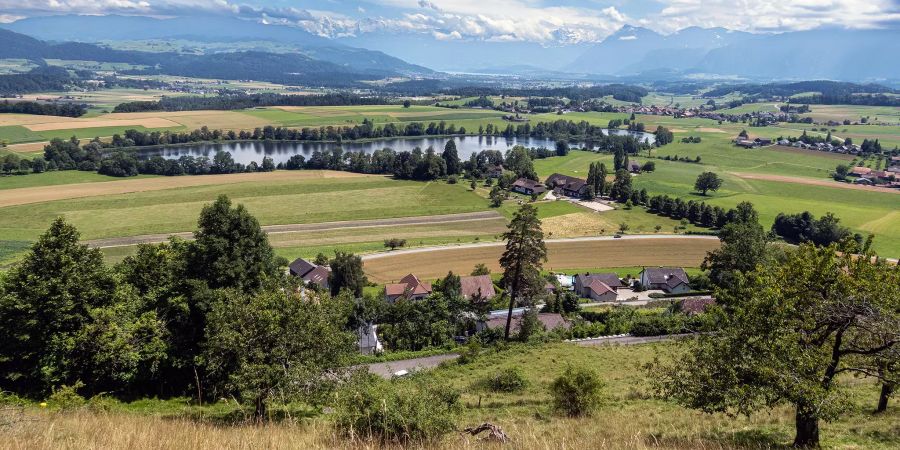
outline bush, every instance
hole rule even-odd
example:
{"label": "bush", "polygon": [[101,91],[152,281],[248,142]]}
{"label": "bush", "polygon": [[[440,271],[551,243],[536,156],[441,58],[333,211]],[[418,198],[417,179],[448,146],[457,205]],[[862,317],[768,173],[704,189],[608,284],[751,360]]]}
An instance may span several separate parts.
{"label": "bush", "polygon": [[458,182],[458,176],[456,175],[450,175],[447,180],[448,184],[457,184]]}
{"label": "bush", "polygon": [[384,381],[368,374],[356,375],[338,394],[334,423],[339,432],[353,439],[375,440],[384,443],[400,443],[434,441],[456,429],[456,416],[460,409],[459,392],[445,385],[430,384],[418,379]]}
{"label": "bush", "polygon": [[504,392],[509,393],[522,391],[527,387],[528,381],[521,369],[515,367],[511,367],[502,370],[495,374],[490,376],[485,380],[484,385],[490,390],[496,392]]}
{"label": "bush", "polygon": [[79,381],[72,386],[64,385],[54,389],[47,401],[48,405],[59,410],[71,410],[83,407],[87,404],[86,399],[77,393],[77,390],[83,387],[83,383]]}
{"label": "bush", "polygon": [[568,366],[564,372],[553,381],[550,388],[553,399],[553,406],[556,411],[572,417],[590,415],[599,405],[601,401],[601,394],[603,387],[603,383],[597,374],[592,370],[585,368]]}

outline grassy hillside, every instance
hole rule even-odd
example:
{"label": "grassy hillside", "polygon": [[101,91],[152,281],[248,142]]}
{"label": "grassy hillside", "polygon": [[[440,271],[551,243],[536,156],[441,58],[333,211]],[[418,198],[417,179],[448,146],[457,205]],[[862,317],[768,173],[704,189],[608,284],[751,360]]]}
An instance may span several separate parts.
{"label": "grassy hillside", "polygon": [[[490,351],[466,366],[450,363],[423,376],[461,390],[464,408],[457,426],[474,426],[486,421],[499,425],[512,439],[512,449],[572,448],[615,449],[720,449],[781,448],[790,442],[793,432],[793,410],[784,406],[746,418],[704,414],[652,398],[643,366],[657,356],[664,358],[672,354],[672,344],[655,344],[639,346],[583,347],[568,342],[528,347],[515,346],[503,351]],[[234,422],[236,406],[231,400],[201,407],[179,399],[167,401],[145,400],[127,403],[106,402],[105,408],[56,413],[28,406],[14,426],[0,429],[7,448],[104,448],[126,446],[140,448],[383,448],[375,444],[347,441],[335,434],[328,414],[294,405],[290,417],[280,422],[261,425]],[[867,379],[844,378],[850,410],[834,422],[822,423],[822,443],[825,448],[845,448],[890,449],[900,443],[900,411],[895,402],[885,414],[871,415],[877,396],[876,385]],[[572,419],[559,416],[550,411],[548,385],[569,364],[589,367],[597,371],[605,383],[603,404],[592,417]],[[488,392],[475,387],[479,381],[508,367],[520,367],[529,383],[523,392],[511,393]],[[486,448],[481,442],[452,433],[439,442],[429,443],[429,448],[451,449]]]}

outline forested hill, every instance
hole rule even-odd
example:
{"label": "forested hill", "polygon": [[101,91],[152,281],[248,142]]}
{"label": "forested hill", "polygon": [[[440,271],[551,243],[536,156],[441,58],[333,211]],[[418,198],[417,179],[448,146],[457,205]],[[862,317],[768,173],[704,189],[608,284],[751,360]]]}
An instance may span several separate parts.
{"label": "forested hill", "polygon": [[[348,57],[332,62],[298,53],[273,53],[254,51],[197,55],[193,54],[161,53],[117,50],[93,44],[72,42],[53,44],[45,42],[8,30],[0,29],[0,58],[22,58],[40,61],[44,59],[58,59],[129,63],[148,67],[128,72],[134,74],[161,74],[228,79],[251,79],[285,84],[342,87],[358,86],[361,81],[406,75],[412,66],[377,52],[359,51],[356,58]],[[343,49],[317,49],[317,55],[332,51],[340,53]],[[429,69],[420,68],[423,72]]]}

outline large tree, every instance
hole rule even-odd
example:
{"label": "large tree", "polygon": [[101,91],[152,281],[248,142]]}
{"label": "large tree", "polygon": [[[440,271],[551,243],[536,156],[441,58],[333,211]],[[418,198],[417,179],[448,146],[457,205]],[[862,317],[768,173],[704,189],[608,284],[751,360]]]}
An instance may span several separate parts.
{"label": "large tree", "polygon": [[104,264],[102,253],[79,243],[79,232],[60,217],[54,221],[49,228],[35,243],[22,261],[11,269],[5,278],[0,295],[0,386],[11,391],[33,395],[44,395],[54,386],[73,383],[85,373],[80,370],[89,366],[90,357],[79,353],[80,341],[78,337],[86,326],[93,322],[93,310],[110,306],[114,300],[116,287],[114,278]]}
{"label": "large tree", "polygon": [[505,250],[499,261],[504,272],[500,283],[508,289],[509,301],[508,314],[504,337],[509,339],[513,308],[518,301],[525,301],[538,294],[543,287],[543,281],[540,276],[540,272],[547,253],[540,221],[535,207],[529,204],[524,204],[514,215],[506,231],[502,236],[506,243]]}
{"label": "large tree", "polygon": [[722,186],[722,180],[715,172],[702,172],[697,178],[695,182],[694,189],[699,192],[706,196],[708,191],[716,191]]}
{"label": "large tree", "polygon": [[347,365],[354,352],[352,335],[343,328],[346,317],[339,313],[338,301],[327,299],[305,300],[292,289],[271,288],[249,295],[230,290],[213,308],[209,315],[204,348],[201,359],[214,386],[224,394],[233,394],[243,401],[252,402],[256,418],[265,419],[268,404],[274,398],[283,403],[300,399],[315,403],[328,381],[336,379],[334,373]]}
{"label": "large tree", "polygon": [[446,173],[449,175],[456,175],[462,173],[462,165],[459,158],[455,139],[451,138],[446,143],[441,156],[445,163],[446,169]]}
{"label": "large tree", "polygon": [[526,148],[520,145],[516,145],[512,149],[508,150],[505,156],[505,164],[507,169],[515,174],[517,178],[525,178],[537,181],[538,179],[530,156]]}
{"label": "large tree", "polygon": [[845,373],[879,377],[871,368],[900,344],[900,273],[896,266],[874,263],[868,258],[856,258],[836,246],[820,247],[804,244],[781,259],[737,276],[734,283],[715,294],[720,307],[712,309],[712,323],[718,324],[717,332],[699,336],[669,363],[656,364],[655,383],[660,393],[686,406],[704,411],[747,415],[761,409],[787,403],[795,408],[796,433],[793,446],[807,448],[819,446],[819,421],[833,419],[846,409],[846,397],[840,377]]}
{"label": "large tree", "polygon": [[361,297],[363,289],[368,282],[363,270],[362,261],[360,257],[348,252],[336,251],[335,256],[330,262],[330,266],[331,272],[329,276],[329,283],[332,294],[337,295],[343,290],[347,290],[356,297]]}
{"label": "large tree", "polygon": [[227,196],[222,195],[213,203],[203,207],[198,222],[198,229],[194,234],[195,238],[190,253],[190,265],[188,269],[192,277],[205,281],[212,288],[236,288],[249,291],[258,288],[266,278],[277,276],[279,272],[274,252],[258,222],[241,204],[233,208],[231,202]]}
{"label": "large tree", "polygon": [[757,266],[766,262],[770,253],[768,244],[769,240],[768,235],[756,220],[744,222],[734,222],[725,225],[719,233],[721,247],[708,253],[702,264],[702,269],[710,271],[710,278],[712,282],[721,287],[726,287],[734,282],[737,273],[746,273],[754,270]]}

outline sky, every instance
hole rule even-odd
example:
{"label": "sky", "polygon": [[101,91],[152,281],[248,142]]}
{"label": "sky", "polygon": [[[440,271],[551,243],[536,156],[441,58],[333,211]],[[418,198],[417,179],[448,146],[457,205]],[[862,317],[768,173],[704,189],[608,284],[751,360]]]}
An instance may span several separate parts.
{"label": "sky", "polygon": [[446,41],[532,42],[550,46],[600,41],[625,25],[642,26],[665,34],[691,26],[718,27],[753,32],[794,31],[828,27],[857,28],[896,28],[900,21],[900,0],[395,0],[0,0],[0,22],[10,22],[27,17],[55,14],[115,14],[166,17],[200,14],[222,14],[278,25],[297,27],[329,38],[362,37],[368,34],[419,34]]}

